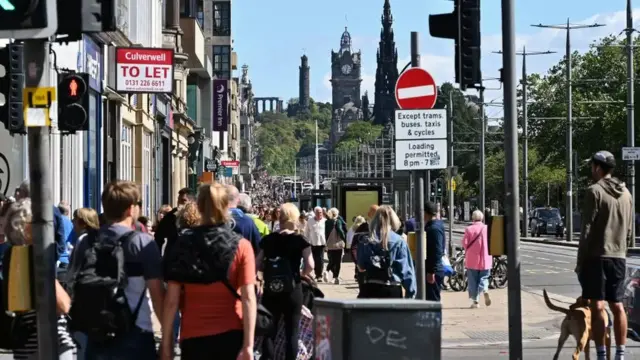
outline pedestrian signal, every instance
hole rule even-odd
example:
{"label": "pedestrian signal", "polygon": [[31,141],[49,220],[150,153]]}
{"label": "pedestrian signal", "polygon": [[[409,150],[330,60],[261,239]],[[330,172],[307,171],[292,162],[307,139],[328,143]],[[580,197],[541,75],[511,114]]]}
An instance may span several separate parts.
{"label": "pedestrian signal", "polygon": [[62,75],[58,85],[58,129],[62,131],[67,131],[73,133],[76,131],[85,131],[89,130],[88,114],[90,110],[89,105],[89,97],[90,95],[88,90],[89,74],[85,73],[68,73]]}

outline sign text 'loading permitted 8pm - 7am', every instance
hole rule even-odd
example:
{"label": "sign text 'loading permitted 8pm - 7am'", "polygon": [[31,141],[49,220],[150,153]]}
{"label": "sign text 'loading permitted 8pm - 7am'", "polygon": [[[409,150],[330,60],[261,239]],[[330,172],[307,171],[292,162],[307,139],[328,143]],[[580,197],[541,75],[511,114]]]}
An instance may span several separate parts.
{"label": "sign text 'loading permitted 8pm - 7am'", "polygon": [[172,49],[152,48],[116,48],[116,91],[127,93],[173,93],[173,88],[174,51]]}

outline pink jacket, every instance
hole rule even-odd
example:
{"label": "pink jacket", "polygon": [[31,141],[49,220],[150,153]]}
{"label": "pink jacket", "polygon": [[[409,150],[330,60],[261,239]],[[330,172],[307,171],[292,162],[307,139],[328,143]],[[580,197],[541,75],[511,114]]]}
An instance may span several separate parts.
{"label": "pink jacket", "polygon": [[480,270],[490,270],[492,267],[492,257],[489,253],[488,249],[487,228],[485,224],[478,221],[469,226],[465,230],[462,244],[465,251],[465,265],[467,269]]}

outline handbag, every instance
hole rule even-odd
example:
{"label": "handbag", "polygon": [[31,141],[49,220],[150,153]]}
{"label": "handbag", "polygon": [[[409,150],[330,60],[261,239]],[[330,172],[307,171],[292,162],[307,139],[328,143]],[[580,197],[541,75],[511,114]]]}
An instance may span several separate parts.
{"label": "handbag", "polygon": [[331,232],[328,239],[327,240],[327,249],[330,250],[341,250],[345,248],[346,244],[342,239],[341,241],[334,224],[334,227]]}
{"label": "handbag", "polygon": [[[258,303],[257,306],[257,312],[255,328],[255,336],[263,336],[267,335],[271,333],[274,326],[273,316],[262,304]],[[241,297],[229,282],[228,278],[224,278],[222,281],[227,289],[228,289],[237,300],[241,300]]]}

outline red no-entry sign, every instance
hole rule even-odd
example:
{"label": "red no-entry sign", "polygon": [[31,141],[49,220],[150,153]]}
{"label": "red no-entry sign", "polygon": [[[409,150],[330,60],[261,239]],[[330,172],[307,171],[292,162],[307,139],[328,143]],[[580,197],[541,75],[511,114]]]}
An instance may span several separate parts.
{"label": "red no-entry sign", "polygon": [[437,95],[437,87],[433,78],[429,72],[421,68],[414,67],[407,70],[400,75],[397,81],[395,89],[395,94],[397,103],[400,109],[432,109],[436,103]]}

